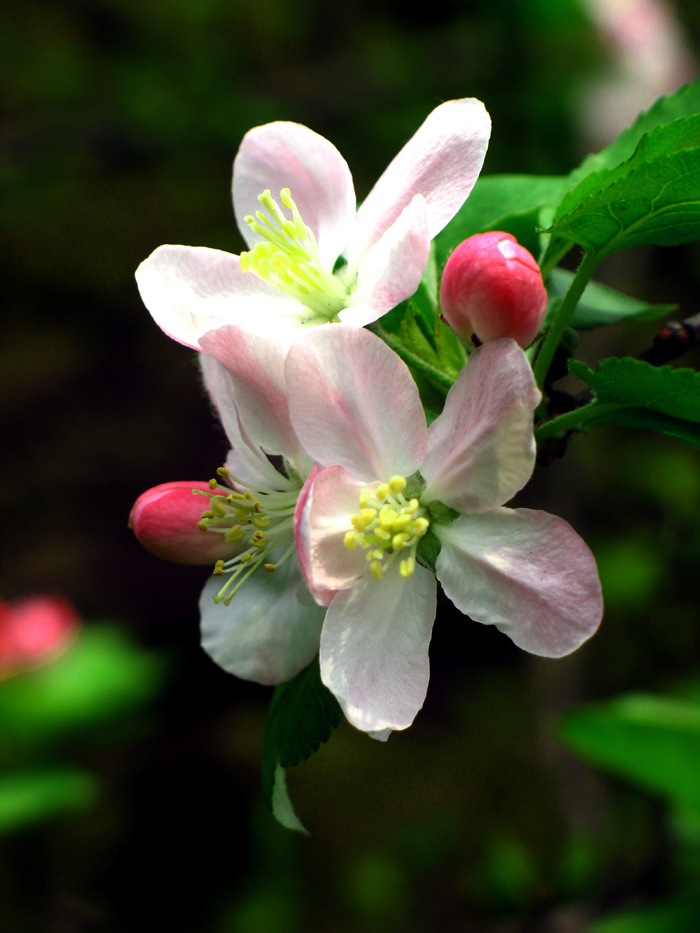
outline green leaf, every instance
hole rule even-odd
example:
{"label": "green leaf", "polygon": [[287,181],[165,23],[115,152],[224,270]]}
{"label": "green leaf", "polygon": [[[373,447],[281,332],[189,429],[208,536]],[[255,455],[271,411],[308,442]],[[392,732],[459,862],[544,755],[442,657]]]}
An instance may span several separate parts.
{"label": "green leaf", "polygon": [[592,173],[565,196],[555,215],[550,234],[576,242],[600,258],[618,250],[643,245],[674,245],[700,238],[700,113],[657,128],[642,137],[633,155],[617,167]]}
{"label": "green leaf", "polygon": [[262,769],[263,792],[269,808],[283,826],[305,832],[304,828],[295,813],[287,791],[285,769],[299,764],[326,742],[340,721],[342,713],[336,699],[321,682],[318,657],[307,668],[290,681],[277,687],[274,693],[265,734]]}
{"label": "green leaf", "polygon": [[631,694],[609,702],[591,706],[565,717],[560,725],[563,738],[574,750],[591,761],[648,789],[661,793],[675,803],[687,806],[695,813],[700,813],[700,705],[692,701],[641,694]]}
{"label": "green leaf", "polygon": [[75,769],[62,768],[0,776],[0,834],[6,834],[43,821],[55,815],[83,810],[92,807],[97,799],[98,785],[96,779],[89,773]]}
{"label": "green leaf", "polygon": [[700,423],[700,373],[688,368],[655,367],[646,362],[630,358],[608,358],[601,361],[595,371],[579,361],[573,360],[569,362],[569,371],[592,388],[600,402],[620,402],[662,413],[672,417],[697,423]]}
{"label": "green leaf", "polygon": [[593,923],[588,929],[588,933],[689,933],[700,928],[700,894],[690,894],[659,904],[654,904],[647,907],[617,913]]}
{"label": "green leaf", "polygon": [[597,417],[595,413],[586,421],[586,426],[600,426],[611,425],[656,431],[680,441],[692,447],[700,448],[700,424],[693,422],[672,417],[649,409],[637,408],[629,408],[611,412],[603,413]]}
{"label": "green leaf", "polygon": [[552,208],[559,202],[564,178],[555,176],[500,175],[480,176],[470,195],[458,213],[436,237],[434,243],[438,266],[442,267],[450,253],[461,242],[471,235],[489,230],[503,230],[515,236],[518,241],[536,255],[539,251],[536,230],[539,220],[539,208],[550,204]]}
{"label": "green leaf", "polygon": [[[643,322],[653,320],[673,313],[678,306],[670,304],[650,304],[631,297],[625,294],[596,282],[590,281],[586,287],[569,323],[570,327],[580,330],[586,330],[623,321],[630,322]],[[573,273],[559,268],[552,271],[546,282],[550,301],[550,309],[545,324],[549,323],[551,312],[555,310],[554,302],[560,300],[567,292],[574,277]]]}
{"label": "green leaf", "polygon": [[626,129],[608,146],[599,152],[588,156],[566,179],[566,189],[571,190],[588,175],[606,169],[613,168],[631,157],[643,136],[656,128],[700,112],[700,80],[682,87],[670,95],[659,98],[650,109],[642,113],[632,125]]}
{"label": "green leaf", "polygon": [[161,658],[134,645],[122,630],[110,626],[86,625],[73,645],[58,659],[45,667],[14,678],[3,684],[0,693],[0,731],[32,739],[46,739],[74,729],[85,728],[132,710],[152,697],[163,685],[165,669]]}

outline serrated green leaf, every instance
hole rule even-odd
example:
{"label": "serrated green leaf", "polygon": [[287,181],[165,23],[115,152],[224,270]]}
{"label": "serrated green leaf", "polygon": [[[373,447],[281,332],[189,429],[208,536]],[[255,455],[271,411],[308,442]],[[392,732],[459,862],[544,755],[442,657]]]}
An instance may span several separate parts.
{"label": "serrated green leaf", "polygon": [[470,195],[458,213],[436,237],[434,243],[438,266],[442,268],[448,256],[458,244],[471,235],[489,230],[500,229],[513,234],[520,242],[534,253],[538,252],[535,237],[540,208],[544,205],[556,206],[560,198],[564,178],[555,176],[502,175],[480,176]]}
{"label": "serrated green leaf", "polygon": [[53,768],[36,772],[23,772],[0,776],[0,834],[6,834],[43,821],[55,815],[83,810],[94,805],[98,792],[97,779],[88,773],[77,769]]}
{"label": "serrated green leaf", "polygon": [[[295,813],[287,792],[284,769],[297,765],[316,751],[329,737],[340,721],[342,713],[336,699],[321,682],[318,659],[315,659],[308,667],[290,681],[277,687],[273,696],[265,735],[262,768],[263,793],[268,806],[278,820],[288,828],[304,829]],[[296,820],[299,825],[289,825]]]}
{"label": "serrated green leaf", "polygon": [[[585,330],[621,322],[643,322],[653,320],[673,313],[678,306],[670,304],[652,304],[633,298],[607,286],[591,281],[586,287],[569,323],[570,327],[580,330]],[[558,302],[567,292],[574,277],[572,272],[559,268],[552,271],[546,283],[550,301],[550,308],[545,324],[549,323],[552,311],[556,309],[554,302]]]}
{"label": "serrated green leaf", "polygon": [[626,129],[608,146],[599,152],[590,155],[566,178],[566,190],[571,190],[590,174],[615,167],[630,158],[644,135],[659,127],[700,112],[700,80],[680,88],[672,94],[660,98],[646,111],[640,114],[636,121]]}
{"label": "serrated green leaf", "polygon": [[601,361],[595,372],[580,361],[572,360],[569,365],[570,372],[593,389],[599,402],[624,402],[633,407],[647,408],[685,421],[700,422],[700,373],[688,368],[655,367],[646,362],[630,358],[609,358]]}
{"label": "serrated green leaf", "polygon": [[550,233],[577,243],[600,258],[618,250],[643,245],[674,245],[700,238],[700,113],[657,128],[642,137],[633,155],[619,166],[588,175],[580,184],[566,195],[556,213]]}
{"label": "serrated green leaf", "polygon": [[66,731],[88,727],[132,709],[151,698],[163,684],[165,669],[162,658],[131,643],[123,630],[108,625],[86,625],[73,645],[58,659],[45,667],[15,678],[3,684],[0,693],[0,729],[27,739],[43,739],[61,735]]}
{"label": "serrated green leaf", "polygon": [[690,807],[694,813],[700,813],[700,708],[694,701],[641,694],[632,694],[613,701],[592,706],[567,716],[560,725],[563,738],[574,750],[588,759],[648,789],[661,793],[676,803]]}

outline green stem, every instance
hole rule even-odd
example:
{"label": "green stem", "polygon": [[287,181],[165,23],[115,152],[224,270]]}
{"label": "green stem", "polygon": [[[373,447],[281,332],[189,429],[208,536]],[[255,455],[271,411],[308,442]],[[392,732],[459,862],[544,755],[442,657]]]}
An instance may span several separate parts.
{"label": "green stem", "polygon": [[589,403],[574,410],[553,418],[539,426],[535,431],[535,436],[538,443],[552,436],[562,434],[571,429],[583,426],[588,422],[608,413],[627,408],[635,407],[633,403],[617,402],[602,403],[595,399]]}
{"label": "green stem", "polygon": [[410,366],[430,379],[435,383],[448,390],[453,386],[455,380],[445,373],[429,364],[423,359],[409,350],[402,342],[389,333],[380,324],[374,324],[370,328],[378,336]]}
{"label": "green stem", "polygon": [[554,357],[555,353],[578,302],[600,259],[597,253],[587,253],[577,271],[553,321],[545,337],[534,365],[534,373],[538,385],[542,387]]}

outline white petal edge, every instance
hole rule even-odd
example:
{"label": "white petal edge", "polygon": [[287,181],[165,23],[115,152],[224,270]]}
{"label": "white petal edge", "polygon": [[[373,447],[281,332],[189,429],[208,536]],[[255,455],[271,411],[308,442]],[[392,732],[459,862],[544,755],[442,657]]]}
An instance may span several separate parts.
{"label": "white petal edge", "polygon": [[385,170],[359,209],[352,241],[347,251],[348,261],[353,262],[369,248],[385,232],[415,195],[420,193],[427,203],[429,236],[431,240],[456,213],[469,195],[481,171],[490,136],[491,122],[484,105],[476,99],[463,99],[444,102],[433,111]]}
{"label": "white petal edge", "polygon": [[281,207],[280,197],[281,188],[288,187],[304,222],[314,233],[322,260],[331,270],[336,259],[344,249],[355,217],[356,201],[352,177],[346,162],[333,144],[307,127],[293,122],[279,121],[253,128],[245,135],[234,162],[232,189],[235,216],[242,234],[250,247],[262,237],[252,232],[245,220],[246,215],[254,215],[260,208],[259,195],[268,188]]}
{"label": "white petal edge", "polygon": [[210,578],[203,590],[200,601],[202,647],[220,667],[240,678],[268,685],[279,684],[292,678],[309,664],[317,652],[324,611],[314,603],[304,584],[296,557],[292,556],[287,562],[270,574],[262,569],[255,572],[234,596],[229,606],[215,603],[213,599],[225,580],[220,576]]}
{"label": "white petal edge", "polygon": [[157,324],[171,338],[191,348],[200,350],[199,340],[203,334],[222,325],[241,319],[257,320],[261,318],[273,320],[298,310],[296,303],[277,288],[265,282],[253,273],[242,273],[238,256],[215,249],[166,244],[156,249],[137,269],[135,275],[141,298]]}
{"label": "white petal edge", "polygon": [[356,479],[362,481],[387,480],[394,474],[410,475],[420,464],[424,455],[427,435],[424,414],[418,391],[407,367],[385,343],[368,331],[345,324],[329,324],[315,327],[290,349],[285,368],[287,377],[292,424],[304,448],[322,466],[341,465]]}
{"label": "white petal edge", "polygon": [[536,451],[533,428],[533,413],[541,397],[526,356],[520,347],[511,338],[503,338],[485,344],[473,353],[448,394],[443,412],[429,427],[427,453],[421,472],[427,484],[422,496],[423,501],[439,500],[457,510],[466,513],[485,511],[503,505],[528,482],[534,468]]}
{"label": "white petal edge", "polygon": [[429,679],[428,649],[436,610],[436,583],[432,573],[419,565],[411,578],[404,581],[395,568],[380,581],[374,580],[368,572],[349,589],[339,591],[328,609],[321,637],[320,657],[321,679],[337,698],[348,721],[362,731],[379,734],[377,738],[385,738],[390,730],[401,730],[410,726],[424,702]]}
{"label": "white petal edge", "polygon": [[494,625],[523,650],[545,657],[560,657],[571,653],[596,632],[602,616],[602,594],[594,557],[584,542],[566,521],[545,512],[502,508],[489,513],[459,517],[448,526],[434,526],[442,546],[436,562],[436,572],[445,592],[459,610],[477,622]]}

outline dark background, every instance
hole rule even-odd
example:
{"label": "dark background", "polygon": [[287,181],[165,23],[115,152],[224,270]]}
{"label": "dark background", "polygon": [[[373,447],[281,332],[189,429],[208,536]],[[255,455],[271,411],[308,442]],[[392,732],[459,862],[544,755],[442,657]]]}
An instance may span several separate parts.
{"label": "dark background", "polygon": [[[231,161],[247,128],[275,119],[297,120],[330,138],[349,161],[360,200],[398,149],[440,100],[471,95],[484,100],[495,126],[484,172],[567,173],[595,143],[587,94],[606,85],[608,101],[620,106],[642,89],[609,39],[575,0],[492,0],[487,4],[438,0],[416,14],[401,2],[328,4],[318,0],[171,0],[65,0],[18,4],[4,14],[0,32],[3,315],[0,362],[2,556],[0,594],[8,600],[33,592],[62,592],[75,603],[88,626],[103,618],[118,623],[137,643],[167,657],[171,676],[147,711],[103,735],[82,736],[69,751],[98,774],[103,791],[94,809],[13,835],[0,843],[0,930],[67,932],[183,929],[216,933],[312,929],[528,931],[583,931],[588,919],[667,884],[665,822],[655,801],[575,760],[556,740],[556,717],[581,702],[634,689],[664,690],[697,674],[699,654],[696,569],[700,551],[700,466],[697,452],[652,435],[599,429],[574,439],[565,458],[538,472],[518,503],[562,514],[587,539],[599,560],[608,609],[600,634],[573,657],[552,663],[520,654],[504,636],[463,619],[444,605],[435,626],[429,699],[412,729],[381,746],[343,724],[329,745],[288,778],[297,809],[313,834],[309,840],[282,831],[265,811],[259,786],[259,766],[269,690],[238,682],[218,669],[198,649],[196,604],[205,571],[162,563],[141,550],[126,527],[130,504],[147,487],[172,479],[206,479],[222,460],[227,445],[201,388],[194,354],[162,335],[139,300],[133,270],[158,244],[170,242],[240,251],[229,195]],[[679,317],[697,312],[699,252],[696,245],[663,251],[635,251],[607,261],[599,276],[647,300],[680,303]],[[609,353],[638,354],[652,341],[652,325],[587,337],[581,353],[590,363]],[[700,13],[688,0],[674,8],[688,48],[677,74],[690,78],[700,37]],[[651,80],[645,107],[664,89]]]}

